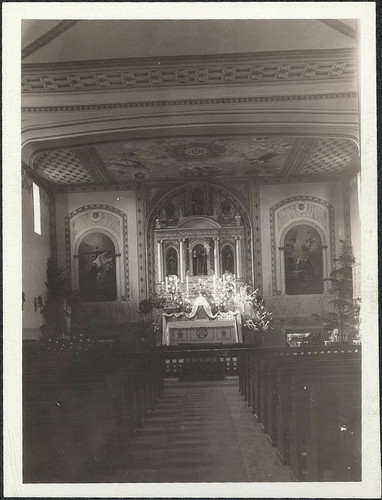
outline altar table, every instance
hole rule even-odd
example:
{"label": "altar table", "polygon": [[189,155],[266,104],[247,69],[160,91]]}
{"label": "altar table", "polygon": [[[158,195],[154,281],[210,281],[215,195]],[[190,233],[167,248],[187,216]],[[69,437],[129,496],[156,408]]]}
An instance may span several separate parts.
{"label": "altar table", "polygon": [[235,319],[222,319],[220,320],[203,320],[173,321],[167,323],[168,332],[167,335],[170,345],[186,343],[228,343],[230,344],[239,342],[237,325]]}

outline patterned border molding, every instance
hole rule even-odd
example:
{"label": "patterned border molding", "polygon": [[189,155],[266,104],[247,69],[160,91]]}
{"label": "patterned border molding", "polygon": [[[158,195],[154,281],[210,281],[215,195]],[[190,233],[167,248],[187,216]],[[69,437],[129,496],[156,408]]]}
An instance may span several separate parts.
{"label": "patterned border molding", "polygon": [[138,186],[136,190],[136,210],[137,232],[137,243],[138,265],[138,279],[139,299],[142,300],[146,298],[146,283],[147,279],[146,266],[146,242],[145,238],[146,230],[146,218],[144,198],[145,194],[143,191],[143,186]]}
{"label": "patterned border molding", "polygon": [[253,229],[253,254],[255,269],[254,284],[255,288],[259,289],[261,296],[263,293],[263,287],[262,264],[261,232],[260,205],[260,192],[258,183],[253,183],[252,196]]}
{"label": "patterned border molding", "polygon": [[71,278],[71,254],[70,247],[71,243],[70,226],[70,222],[73,218],[75,216],[83,212],[96,209],[103,210],[115,213],[121,217],[123,222],[124,257],[125,261],[125,299],[129,300],[130,296],[129,279],[128,250],[127,215],[117,208],[111,206],[100,204],[93,204],[89,205],[86,205],[75,210],[68,214],[65,218],[65,230],[66,252],[66,260],[67,276]]}
{"label": "patterned border molding", "polygon": [[335,230],[334,209],[331,204],[319,198],[311,196],[305,196],[294,196],[283,200],[270,208],[270,229],[271,233],[270,237],[271,241],[271,258],[272,280],[272,295],[277,295],[277,284],[276,261],[276,243],[275,238],[276,238],[275,215],[276,210],[283,206],[294,201],[310,201],[321,205],[328,209],[329,215],[329,230],[330,242],[328,242],[330,246],[330,252],[331,270],[334,266],[335,256]]}
{"label": "patterned border molding", "polygon": [[54,185],[50,185],[42,179],[30,168],[23,163],[21,170],[23,172],[21,173],[22,179],[22,185],[24,188],[25,179],[27,178],[32,182],[36,183],[40,188],[42,190],[46,192],[48,196],[53,190],[54,192]]}
{"label": "patterned border molding", "polygon": [[[99,192],[125,190],[135,190],[140,185],[150,186],[152,184],[159,187],[161,185],[165,188],[155,194],[155,200],[164,195],[170,183],[160,183],[156,184],[155,180],[148,180],[143,182],[131,181],[126,184],[100,185],[59,185],[51,184],[50,188],[57,193],[76,192]],[[269,177],[244,177],[239,179],[244,182],[250,182],[254,181],[260,185],[263,184],[269,185],[310,183],[325,182],[341,182],[346,174],[346,172],[338,174],[313,174],[296,176],[285,178],[275,176]],[[224,183],[231,180],[235,183],[239,178],[230,179],[221,177],[218,181]],[[177,183],[171,184],[172,188],[184,184],[184,179],[179,179]],[[154,198],[150,198],[148,205],[152,203]],[[194,179],[197,180],[206,182],[206,179]]]}
{"label": "patterned border molding", "polygon": [[49,214],[50,236],[50,249],[51,257],[57,262],[57,240],[56,229],[57,225],[56,214],[56,198],[55,193],[52,193],[50,198],[49,209]]}
{"label": "patterned border molding", "polygon": [[344,226],[345,240],[349,242],[351,242],[351,226],[350,203],[350,181],[351,180],[347,179],[343,181],[343,189],[344,211]]}
{"label": "patterned border molding", "polygon": [[338,93],[307,94],[297,95],[283,95],[269,96],[247,97],[200,99],[148,101],[96,104],[82,105],[50,106],[23,106],[21,109],[22,113],[29,112],[59,112],[116,109],[148,107],[180,106],[199,105],[222,104],[257,103],[265,102],[296,101],[332,99],[342,99],[357,98],[357,92],[346,92]]}
{"label": "patterned border molding", "polygon": [[224,84],[261,83],[284,81],[294,82],[299,81],[342,80],[357,77],[356,51],[352,48],[318,51],[293,51],[273,53],[239,54],[161,58],[119,60],[37,64],[24,64],[22,68],[22,93],[69,92],[159,87],[167,86],[192,86]]}

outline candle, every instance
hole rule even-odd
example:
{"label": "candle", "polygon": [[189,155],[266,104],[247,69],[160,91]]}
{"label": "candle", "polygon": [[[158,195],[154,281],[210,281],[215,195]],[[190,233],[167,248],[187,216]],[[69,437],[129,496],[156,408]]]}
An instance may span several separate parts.
{"label": "candle", "polygon": [[216,277],[214,274],[213,281],[213,288],[214,298],[216,294]]}
{"label": "candle", "polygon": [[189,288],[189,278],[187,274],[186,279],[186,290],[188,296]]}
{"label": "candle", "polygon": [[165,279],[166,287],[166,293],[168,290],[168,279],[167,275]]}

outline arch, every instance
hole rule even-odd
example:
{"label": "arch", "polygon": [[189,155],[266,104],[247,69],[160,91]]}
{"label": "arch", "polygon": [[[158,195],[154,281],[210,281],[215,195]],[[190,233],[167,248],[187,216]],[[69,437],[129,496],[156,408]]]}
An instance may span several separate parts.
{"label": "arch", "polygon": [[65,219],[66,257],[67,273],[71,281],[71,286],[73,290],[78,290],[80,282],[79,271],[79,253],[80,245],[83,239],[92,233],[100,233],[111,239],[114,246],[115,250],[116,286],[116,300],[125,300],[129,299],[129,284],[127,236],[127,216],[120,210],[110,206],[98,204],[93,204],[81,207],[68,214]]}
{"label": "arch", "polygon": [[[254,256],[253,245],[253,223],[250,217],[250,210],[245,201],[226,188],[217,184],[206,182],[210,190],[223,196],[229,200],[241,216],[242,225],[241,230],[243,234],[241,238],[240,252],[242,264],[241,276],[243,276],[246,282],[253,285],[253,278],[254,274],[253,269]],[[147,211],[147,224],[146,228],[147,240],[146,264],[148,271],[148,289],[152,294],[155,290],[156,277],[155,268],[155,262],[157,251],[156,244],[154,247],[154,236],[155,222],[157,215],[168,200],[173,198],[188,186],[185,182],[169,189],[166,193],[161,193],[153,199]],[[205,224],[207,220],[210,227],[205,230],[219,231],[222,226],[217,221],[210,217],[204,216],[192,216],[185,222],[180,221],[178,229],[191,229],[186,226],[191,220],[198,221]]]}
{"label": "arch", "polygon": [[[273,295],[282,294],[286,294],[286,269],[289,263],[286,259],[285,250],[285,239],[289,231],[298,226],[306,225],[312,228],[312,231],[316,231],[321,241],[322,261],[322,278],[328,277],[334,265],[335,251],[334,218],[334,210],[331,204],[319,198],[310,196],[296,196],[282,200],[270,209],[271,234],[272,256],[272,291]],[[327,283],[324,282],[322,289],[319,293],[327,292]],[[314,289],[321,290],[321,286],[315,285]]]}
{"label": "arch", "polygon": [[180,224],[178,227],[183,229],[188,228],[199,228],[201,229],[206,228],[204,229],[213,228],[220,228],[221,226],[217,222],[210,219],[206,217],[193,217],[193,218],[185,222]]}

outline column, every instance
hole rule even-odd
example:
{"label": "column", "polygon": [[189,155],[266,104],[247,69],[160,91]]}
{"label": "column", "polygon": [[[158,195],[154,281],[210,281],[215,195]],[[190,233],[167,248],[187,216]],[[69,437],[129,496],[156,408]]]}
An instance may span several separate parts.
{"label": "column", "polygon": [[184,241],[185,240],[181,239],[179,241],[179,250],[180,264],[179,262],[180,271],[179,273],[181,282],[185,281],[184,280]]}
{"label": "column", "polygon": [[280,277],[281,293],[284,294],[286,293],[285,278],[285,266],[284,251],[284,247],[279,247],[280,263]]}
{"label": "column", "polygon": [[158,271],[158,281],[161,282],[163,281],[163,272],[162,265],[163,267],[162,248],[162,240],[161,240],[157,242],[157,251]]}
{"label": "column", "polygon": [[80,283],[79,282],[79,255],[73,255],[73,259],[72,274],[71,278],[72,280],[72,289],[75,290],[79,290]]}
{"label": "column", "polygon": [[241,242],[240,237],[235,237],[236,251],[236,275],[237,279],[241,279]]}
{"label": "column", "polygon": [[215,270],[215,274],[218,278],[220,275],[220,268],[219,243],[219,239],[220,238],[216,237],[214,239],[214,258]]}
{"label": "column", "polygon": [[[327,252],[328,247],[324,244],[322,247],[322,260],[323,274],[323,278],[327,278],[329,276],[330,272],[329,267],[328,269]],[[329,282],[324,280],[323,284],[324,292],[328,292],[329,286]]]}
{"label": "column", "polygon": [[120,253],[115,255],[116,276],[116,286],[117,300],[121,300],[121,282],[120,278],[121,274],[121,255]]}

